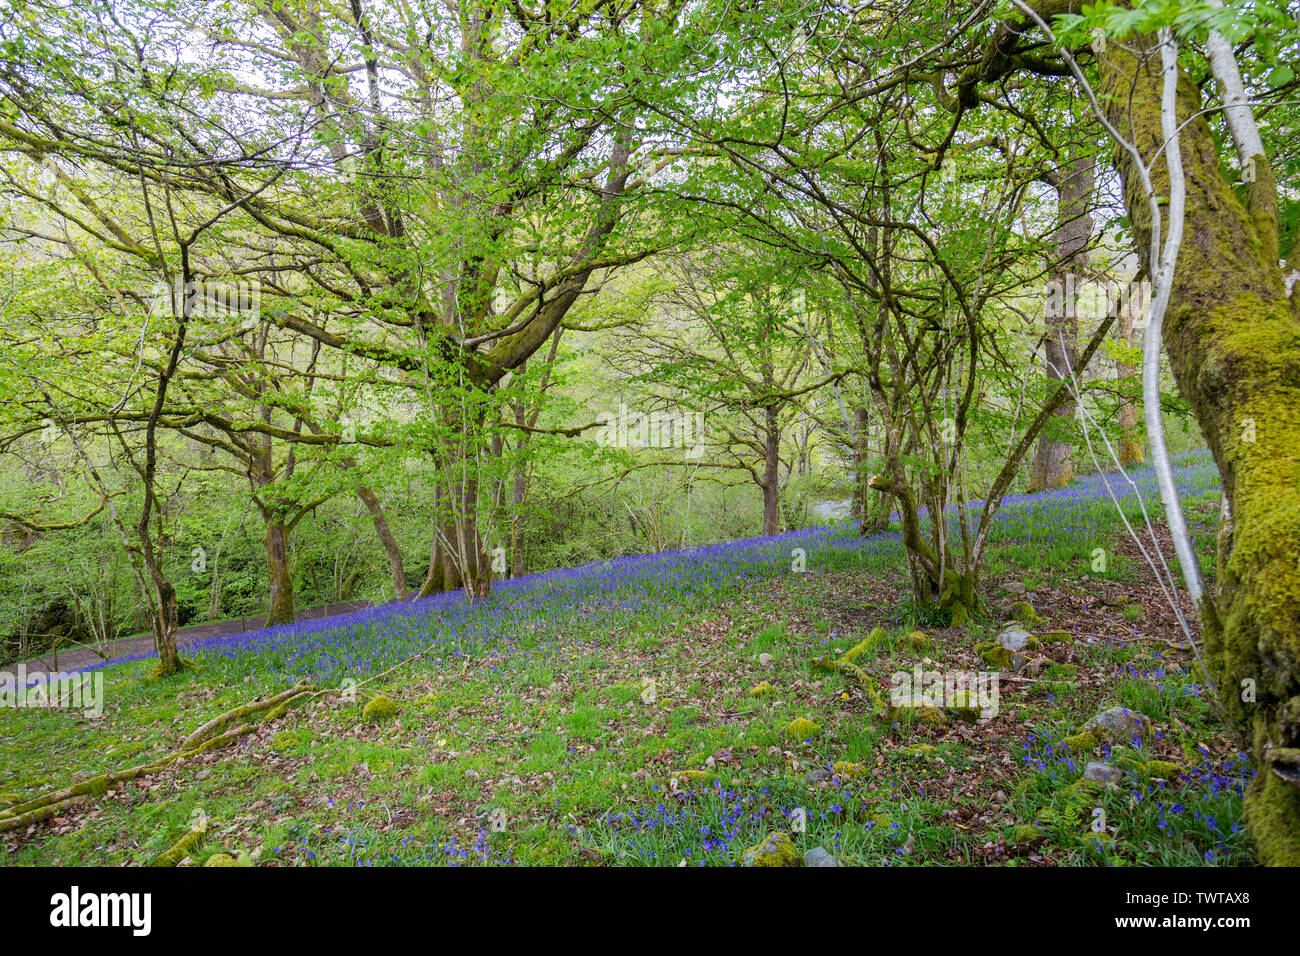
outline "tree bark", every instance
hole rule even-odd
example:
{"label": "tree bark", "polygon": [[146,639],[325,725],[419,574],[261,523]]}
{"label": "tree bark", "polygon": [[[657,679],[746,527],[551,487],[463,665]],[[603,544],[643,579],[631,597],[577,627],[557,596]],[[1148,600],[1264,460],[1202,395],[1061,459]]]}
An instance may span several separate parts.
{"label": "tree bark", "polygon": [[265,524],[264,542],[269,584],[269,605],[266,626],[292,624],[295,619],[294,584],[288,553],[288,531],[283,521],[278,519],[268,519]]}
{"label": "tree bark", "polygon": [[[1217,147],[1192,80],[1179,77],[1178,114],[1187,188],[1185,236],[1163,331],[1174,376],[1194,411],[1221,474],[1226,522],[1220,527],[1217,589],[1201,606],[1208,663],[1226,705],[1250,738],[1257,773],[1245,797],[1246,819],[1262,862],[1300,866],[1300,321],[1292,311],[1279,260],[1276,186],[1266,156],[1255,157],[1255,174],[1242,203],[1223,173]],[[1099,61],[1101,91],[1111,122],[1146,156],[1155,156],[1163,141],[1160,118],[1161,72],[1154,37],[1112,44]],[[1132,160],[1125,151],[1115,150],[1127,207],[1142,261],[1150,275],[1149,249],[1153,223]],[[1168,171],[1161,165],[1151,172],[1157,194],[1168,196]]]}
{"label": "tree bark", "polygon": [[362,500],[371,516],[376,533],[386,553],[390,569],[395,595],[395,601],[400,602],[408,600],[410,595],[401,551],[388,523],[382,504],[372,490],[365,486],[358,486],[357,491],[358,497]]}
{"label": "tree bark", "polygon": [[779,475],[781,430],[776,409],[769,407],[765,412],[764,459],[763,480],[761,484],[763,495],[764,514],[763,521],[763,536],[779,535],[781,528],[780,495],[780,482]]}
{"label": "tree bark", "polygon": [[[1095,156],[1075,154],[1061,169],[1057,185],[1058,209],[1055,237],[1056,279],[1064,289],[1073,290],[1080,287],[1089,258],[1087,247],[1092,231],[1091,205],[1094,188]],[[1057,409],[1055,423],[1041,434],[1031,468],[1028,488],[1029,492],[1066,487],[1074,478],[1073,446],[1059,435],[1071,422],[1076,412],[1072,401]],[[1078,318],[1075,297],[1066,293],[1061,309],[1048,309],[1046,317],[1045,372],[1050,392],[1077,364]]]}

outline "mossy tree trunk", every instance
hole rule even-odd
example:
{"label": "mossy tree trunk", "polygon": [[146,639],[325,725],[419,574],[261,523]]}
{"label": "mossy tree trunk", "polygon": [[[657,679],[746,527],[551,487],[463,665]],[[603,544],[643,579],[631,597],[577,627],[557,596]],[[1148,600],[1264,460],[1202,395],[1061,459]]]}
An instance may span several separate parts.
{"label": "mossy tree trunk", "polygon": [[[1258,772],[1246,795],[1246,819],[1264,863],[1300,865],[1300,782],[1296,758],[1300,753],[1300,320],[1292,309],[1279,260],[1276,186],[1266,156],[1254,157],[1254,174],[1240,199],[1223,172],[1218,149],[1192,80],[1181,76],[1178,101],[1182,153],[1187,183],[1186,226],[1164,333],[1174,377],[1196,415],[1222,477],[1226,519],[1220,532],[1216,591],[1202,606],[1208,661],[1224,701],[1249,736]],[[1146,156],[1155,156],[1162,142],[1160,115],[1161,69],[1155,38],[1130,38],[1099,57],[1100,90],[1112,123]],[[1117,149],[1116,161],[1124,182],[1125,202],[1147,273],[1152,221],[1129,155]],[[1168,194],[1168,170],[1157,166],[1152,175],[1157,193]]]}

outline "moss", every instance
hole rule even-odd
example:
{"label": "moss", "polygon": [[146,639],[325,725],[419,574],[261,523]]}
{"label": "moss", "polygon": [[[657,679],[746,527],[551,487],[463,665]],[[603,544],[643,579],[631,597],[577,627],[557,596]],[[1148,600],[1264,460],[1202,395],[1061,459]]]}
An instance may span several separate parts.
{"label": "moss", "polygon": [[201,845],[206,834],[206,828],[190,831],[175,844],[167,850],[160,854],[150,863],[150,867],[175,867],[185,858],[192,855]]}
{"label": "moss", "polygon": [[771,695],[774,691],[773,685],[766,681],[761,681],[750,688],[747,694],[751,697],[758,697]]}
{"label": "moss", "polygon": [[795,719],[785,726],[784,731],[785,735],[798,740],[802,740],[819,735],[821,731],[819,726],[811,720],[801,717]]}
{"label": "moss", "polygon": [[1026,641],[1025,649],[1036,651],[1042,649],[1042,642],[1037,636],[1030,635]]}
{"label": "moss", "polygon": [[159,681],[178,673],[198,668],[196,664],[183,658],[178,657],[177,666],[173,669],[164,669],[161,661],[155,663],[146,673],[146,679],[150,681]]}
{"label": "moss", "polygon": [[371,699],[364,707],[362,717],[367,720],[382,720],[395,716],[399,710],[396,704],[386,695],[380,694]]}
{"label": "moss", "polygon": [[932,646],[932,641],[929,636],[920,631],[912,631],[904,637],[904,641],[912,650],[919,651],[929,650]]}
{"label": "moss", "polygon": [[213,867],[236,867],[238,865],[234,858],[226,853],[218,853],[209,857],[203,864],[204,868]]}
{"label": "moss", "polygon": [[847,664],[854,662],[857,658],[869,653],[877,647],[887,636],[885,631],[879,627],[875,627],[869,635],[838,658],[839,662]]}
{"label": "moss", "polygon": [[1061,643],[1073,643],[1075,636],[1070,632],[1059,630],[1047,631],[1037,636],[1041,644],[1046,645]]}
{"label": "moss", "polygon": [[1175,780],[1183,771],[1182,767],[1177,763],[1161,760],[1149,760],[1142,766],[1141,771],[1145,776],[1169,780]]}
{"label": "moss", "polygon": [[955,627],[961,627],[966,625],[969,621],[970,615],[966,607],[962,604],[958,603],[951,604],[951,619],[950,626]]}
{"label": "moss", "polygon": [[1098,746],[1098,739],[1092,732],[1082,732],[1074,735],[1063,738],[1062,743],[1073,753],[1085,753],[1090,751]]}
{"label": "moss", "polygon": [[1032,625],[1043,623],[1031,604],[1026,601],[1017,601],[1010,605],[1008,612],[1010,618],[1023,624]]}
{"label": "moss", "polygon": [[930,728],[939,727],[945,725],[948,721],[947,715],[941,710],[935,707],[921,707],[917,709],[917,720],[923,725]]}
{"label": "moss", "polygon": [[836,776],[844,780],[852,779],[864,775],[869,772],[869,768],[859,763],[844,761],[838,761],[833,764],[833,771]]}
{"label": "moss", "polygon": [[1007,670],[1011,668],[1014,655],[1012,651],[996,642],[980,642],[975,645],[975,649],[980,659],[990,666],[1002,670]]}
{"label": "moss", "polygon": [[932,744],[920,743],[903,748],[901,752],[910,756],[923,757],[927,757],[935,754],[935,748]]}
{"label": "moss", "polygon": [[788,835],[784,831],[770,836],[755,846],[748,849],[742,857],[752,854],[752,865],[756,867],[790,867],[799,866],[802,862],[802,858]]}
{"label": "moss", "polygon": [[953,718],[969,723],[976,723],[981,717],[981,711],[979,707],[965,706],[954,706],[946,708],[946,713]]}

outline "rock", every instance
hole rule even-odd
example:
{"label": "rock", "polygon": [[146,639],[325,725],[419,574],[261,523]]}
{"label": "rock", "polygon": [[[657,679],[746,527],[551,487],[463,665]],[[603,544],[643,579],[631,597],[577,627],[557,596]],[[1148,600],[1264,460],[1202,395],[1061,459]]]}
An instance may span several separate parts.
{"label": "rock", "polygon": [[820,732],[820,727],[810,720],[800,717],[790,722],[783,730],[786,735],[797,740],[804,740],[810,737],[817,736]]}
{"label": "rock", "polygon": [[370,720],[385,719],[394,716],[398,713],[398,706],[386,695],[380,694],[371,699],[365,706],[363,710],[363,718]]}
{"label": "rock", "polygon": [[1028,647],[1032,638],[1031,634],[1021,626],[1013,624],[1006,627],[998,634],[996,640],[999,645],[1013,652],[1022,651]]}
{"label": "rock", "polygon": [[802,860],[789,836],[782,831],[769,836],[760,844],[745,851],[742,857],[741,865],[745,867],[796,867],[802,864]]}
{"label": "rock", "polygon": [[1026,601],[1016,601],[1008,609],[1008,619],[1028,625],[1035,625],[1043,622],[1031,604]]}
{"label": "rock", "polygon": [[1149,717],[1126,708],[1117,706],[1101,712],[1086,722],[1079,733],[1092,733],[1097,736],[1113,741],[1127,741],[1137,737],[1146,737],[1151,731],[1151,721]]}
{"label": "rock", "polygon": [[921,651],[930,649],[932,642],[929,636],[920,631],[913,631],[905,636],[904,640],[911,649]]}
{"label": "rock", "polygon": [[218,853],[209,857],[203,864],[203,868],[214,867],[235,867],[239,865],[231,855],[224,853]]}
{"label": "rock", "polygon": [[1122,778],[1122,772],[1117,768],[1104,762],[1090,761],[1086,767],[1083,779],[1091,782],[1108,783],[1118,783]]}
{"label": "rock", "polygon": [[747,692],[749,696],[754,697],[767,696],[772,694],[774,690],[773,686],[768,681],[763,681],[756,684]]}
{"label": "rock", "polygon": [[761,653],[758,657],[758,661],[761,666],[766,667],[770,666],[772,664],[773,658],[771,654],[767,653]]}
{"label": "rock", "polygon": [[823,782],[829,780],[831,775],[830,771],[823,769],[815,769],[807,773],[802,777],[805,784],[811,785]]}
{"label": "rock", "polygon": [[210,768],[206,768],[197,772],[195,776],[196,781],[206,779],[212,775],[212,771]]}
{"label": "rock", "polygon": [[1003,589],[1010,594],[1019,595],[1024,595],[1026,592],[1026,587],[1024,583],[1017,581],[1012,581],[1004,583]]}
{"label": "rock", "polygon": [[844,761],[838,761],[833,764],[834,774],[842,780],[849,780],[869,773],[869,768],[859,763]]}
{"label": "rock", "polygon": [[464,776],[470,779],[478,780],[482,778],[477,770],[471,768],[464,771]]}
{"label": "rock", "polygon": [[804,865],[807,867],[838,867],[839,865],[835,858],[832,854],[822,847],[818,846],[807,851],[804,855]]}

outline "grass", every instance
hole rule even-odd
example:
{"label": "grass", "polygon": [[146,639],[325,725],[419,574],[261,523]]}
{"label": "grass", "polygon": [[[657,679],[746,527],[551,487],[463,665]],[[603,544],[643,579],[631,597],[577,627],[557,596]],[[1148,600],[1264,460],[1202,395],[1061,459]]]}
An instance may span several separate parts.
{"label": "grass", "polygon": [[[106,669],[107,705],[99,720],[67,711],[0,710],[0,790],[6,802],[165,753],[207,718],[304,674],[326,684],[366,677],[427,646],[431,652],[363,690],[388,694],[401,707],[396,717],[371,723],[360,716],[364,698],[317,700],[257,729],[237,744],[124,786],[25,832],[1,835],[11,864],[145,864],[181,838],[199,813],[211,823],[194,865],[219,852],[249,851],[264,865],[474,864],[730,865],[774,831],[786,831],[800,850],[820,845],[850,864],[1149,865],[1250,864],[1255,858],[1240,823],[1242,790],[1252,771],[1198,683],[1190,651],[1169,646],[1166,615],[1140,604],[1140,568],[1121,553],[1122,527],[1109,502],[1076,490],[1012,501],[994,531],[988,578],[1025,582],[1051,628],[1069,631],[1074,640],[1046,646],[1037,678],[1002,683],[997,716],[976,726],[954,718],[930,728],[908,710],[881,721],[856,681],[811,667],[818,654],[844,652],[880,625],[888,638],[856,662],[884,689],[898,670],[982,670],[972,646],[998,631],[993,616],[956,630],[911,608],[896,533],[863,540],[838,527],[529,579],[472,606],[449,600],[214,643],[195,654],[199,668],[158,682],[146,679],[147,662],[125,662]],[[1118,703],[1151,716],[1156,732],[1140,745],[1072,754],[1061,741],[1098,710]],[[1195,465],[1183,471],[1194,528],[1213,518],[1214,488]],[[1107,790],[1079,782],[1090,759],[1124,763],[1123,782]],[[1102,588],[1134,589],[1121,605],[1073,610],[1067,600]],[[783,729],[799,716],[816,722],[820,732],[795,741]],[[930,650],[914,651],[902,636],[919,627],[933,638]],[[1145,768],[1153,759],[1177,764],[1180,772],[1157,779]],[[789,551],[807,548],[808,573],[790,573]],[[1122,558],[1094,571],[1097,547]],[[772,684],[771,695],[749,695],[759,680]]]}

